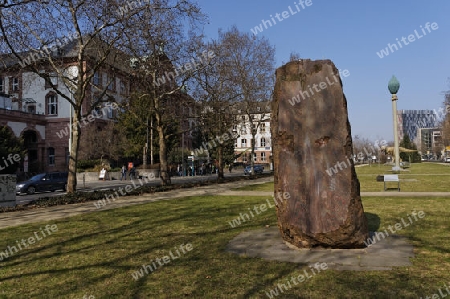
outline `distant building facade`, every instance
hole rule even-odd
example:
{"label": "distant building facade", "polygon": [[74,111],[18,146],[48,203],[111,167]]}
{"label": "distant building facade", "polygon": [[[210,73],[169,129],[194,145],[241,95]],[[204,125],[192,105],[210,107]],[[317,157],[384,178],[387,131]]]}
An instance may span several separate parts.
{"label": "distant building facade", "polygon": [[442,132],[440,128],[420,128],[417,132],[417,147],[419,151],[422,155],[429,155],[433,156],[438,159],[444,154],[444,147],[442,137]]}
{"label": "distant building facade", "polygon": [[[39,66],[40,72],[49,74],[52,83],[58,87],[59,94],[41,77],[22,66],[14,59],[8,59],[9,55],[2,55],[0,58],[3,64],[0,68],[0,126],[4,126],[13,132],[15,136],[23,138],[26,151],[25,161],[20,162],[20,172],[33,173],[52,171],[67,171],[69,162],[69,145],[72,110],[70,103],[61,94],[72,97],[70,88],[57,73],[51,72],[52,67],[44,59]],[[122,57],[131,61],[123,61],[104,63],[103,67],[94,72],[93,67],[98,61],[98,57],[94,55],[88,55],[83,64],[85,73],[93,72],[93,76],[84,98],[81,113],[84,117],[80,123],[81,131],[89,126],[98,131],[103,129],[110,122],[115,121],[120,108],[117,104],[123,102],[132,92],[140,89],[134,78],[134,71],[131,65],[132,59],[127,56]],[[167,97],[164,102],[165,107],[170,110],[175,124],[180,127],[180,147],[192,149],[192,131],[195,126],[195,112],[196,108],[194,99],[185,92],[179,91]],[[77,42],[72,42],[58,52],[58,70],[64,72],[74,66],[77,58]],[[151,162],[155,154],[150,145],[142,144],[143,149],[142,161],[147,160],[143,157],[151,157],[145,162]],[[159,58],[164,68],[171,72],[174,68],[168,57],[163,53],[159,53]],[[175,88],[176,80],[169,80],[159,88]],[[153,136],[151,127],[154,120],[149,117],[147,127],[148,138]],[[81,134],[79,155],[83,150],[83,142],[87,134]],[[94,103],[101,98],[102,102],[94,107]],[[136,158],[136,162],[140,162],[140,158]],[[92,113],[85,114],[92,109]]]}
{"label": "distant building facade", "polygon": [[398,131],[399,140],[400,142],[407,134],[411,141],[418,145],[420,144],[420,140],[418,138],[418,133],[419,129],[424,128],[436,128],[438,125],[438,117],[437,113],[433,110],[397,110],[398,124]]}
{"label": "distant building facade", "polygon": [[[69,159],[69,140],[72,109],[70,103],[59,94],[41,77],[36,74],[21,67],[19,63],[13,62],[0,68],[0,126],[5,126],[11,130],[15,136],[23,139],[26,152],[26,156],[20,163],[20,171],[34,173],[48,171],[67,171]],[[91,86],[87,91],[82,109],[83,116],[89,110],[94,102],[99,96],[98,90],[106,86],[107,92],[103,97],[107,100],[96,106],[85,123],[80,123],[82,129],[86,124],[94,123],[99,127],[114,119],[117,111],[113,111],[111,104],[115,102],[121,102],[123,98],[129,94],[130,84],[128,74],[113,66],[106,66],[94,74]],[[61,71],[72,66],[75,53],[70,44],[62,55]],[[52,83],[57,86],[60,92],[70,98],[71,94],[70,88],[63,83],[56,73],[49,73]],[[95,63],[95,59],[84,62],[87,71]],[[44,73],[51,69],[46,63],[42,63],[40,67]]]}
{"label": "distant building facade", "polygon": [[[271,114],[270,110],[270,106],[268,102],[261,102],[249,113],[244,113],[240,110],[237,110],[236,116],[237,125],[233,126],[233,131],[237,132],[239,136],[235,141],[235,154],[239,157],[234,161],[246,164],[250,164],[252,159],[255,164],[270,164],[272,157],[272,145],[270,127],[270,118]],[[252,137],[250,125],[250,121],[257,125],[255,137],[255,148],[253,157],[251,157],[251,147]]]}

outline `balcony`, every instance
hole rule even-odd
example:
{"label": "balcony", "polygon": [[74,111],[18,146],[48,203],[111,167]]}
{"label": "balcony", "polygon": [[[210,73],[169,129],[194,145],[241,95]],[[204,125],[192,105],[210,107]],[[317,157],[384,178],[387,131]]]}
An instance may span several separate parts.
{"label": "balcony", "polygon": [[28,122],[30,118],[35,120],[37,121],[41,121],[45,122],[46,118],[44,114],[37,114],[34,109],[34,111],[26,112],[28,111],[14,110],[10,109],[0,108],[0,113],[1,119],[9,119],[12,121],[21,121]]}

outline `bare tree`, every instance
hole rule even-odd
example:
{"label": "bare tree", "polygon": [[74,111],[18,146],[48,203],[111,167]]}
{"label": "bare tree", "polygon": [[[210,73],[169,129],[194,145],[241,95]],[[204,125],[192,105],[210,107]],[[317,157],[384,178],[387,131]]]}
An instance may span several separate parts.
{"label": "bare tree", "polygon": [[95,123],[89,124],[83,131],[83,137],[80,142],[80,147],[79,158],[87,160],[94,159],[98,159],[103,157],[115,160],[118,160],[123,154],[126,143],[123,135],[119,131],[114,122],[108,122],[105,126],[98,128]]}
{"label": "bare tree", "polygon": [[[185,116],[179,113],[193,105],[188,96],[183,91],[196,71],[208,62],[209,52],[201,48],[202,30],[201,26],[206,20],[205,16],[194,2],[187,0],[172,1],[168,0],[155,0],[153,5],[147,5],[137,13],[131,11],[124,15],[126,27],[133,27],[133,31],[128,32],[124,35],[127,40],[128,47],[127,52],[131,53],[133,57],[132,64],[134,68],[133,81],[139,97],[147,101],[147,115],[153,120],[151,129],[155,129],[159,143],[160,177],[163,185],[171,184],[167,161],[168,145],[168,140],[173,136],[170,132],[175,120]],[[182,132],[178,129],[177,134]]]}
{"label": "bare tree", "polygon": [[251,141],[251,164],[252,174],[255,174],[253,169],[254,163],[253,158],[255,154],[255,136],[258,130],[269,118],[270,110],[267,104],[271,99],[274,86],[274,81],[275,49],[264,37],[256,37],[247,33],[240,32],[236,27],[232,27],[229,31],[225,32],[219,31],[219,42],[222,48],[222,53],[226,56],[225,72],[229,74],[232,82],[237,94],[239,95],[236,107],[238,114],[245,115],[244,125],[246,125],[252,136]]}
{"label": "bare tree", "polygon": [[366,138],[364,138],[358,135],[357,135],[353,137],[353,151],[354,155],[356,155],[355,159],[361,163],[365,160],[369,160],[369,162],[372,157],[371,156],[379,154],[380,153],[376,153],[381,149],[381,147],[386,145],[383,142],[382,144],[379,142],[374,144],[373,142]]}
{"label": "bare tree", "polygon": [[[195,27],[195,21],[202,20],[203,16],[197,6],[185,0],[158,0],[138,2],[132,7],[126,3],[113,0],[69,0],[44,3],[31,1],[18,7],[1,9],[0,27],[5,46],[2,50],[8,50],[24,71],[28,71],[45,80],[58,95],[69,102],[73,108],[74,123],[72,133],[71,157],[69,163],[68,192],[74,192],[76,188],[76,175],[78,154],[81,132],[80,122],[100,103],[112,100],[108,93],[108,87],[112,81],[108,82],[105,86],[93,84],[94,74],[105,68],[113,69],[117,72],[130,73],[130,57],[138,57],[142,63],[146,64],[146,77],[149,88],[145,89],[143,95],[149,98],[156,123],[155,127],[159,134],[162,178],[164,184],[171,183],[167,173],[165,123],[162,100],[177,92],[182,88],[172,83],[155,86],[161,68],[167,61],[159,61],[160,55],[154,55],[164,42],[172,55],[170,59],[182,58],[181,54],[192,53],[199,38],[191,30],[187,33],[183,28],[185,21]],[[72,97],[63,86],[52,84],[50,73],[56,73],[60,80],[72,90]],[[88,103],[88,95],[96,91],[95,101]],[[135,84],[135,88],[142,88],[143,84]]]}
{"label": "bare tree", "polygon": [[227,53],[227,49],[223,48],[219,41],[212,41],[208,47],[213,50],[216,56],[209,66],[198,72],[196,76],[196,96],[202,103],[202,110],[199,116],[199,123],[205,139],[203,145],[203,150],[200,146],[198,152],[208,151],[208,153],[215,152],[218,162],[218,178],[223,178],[225,162],[224,157],[225,152],[229,147],[229,143],[234,144],[234,140],[238,137],[238,133],[234,130],[233,126],[237,124],[234,112],[234,106],[240,97],[239,91],[234,88],[233,74],[229,72],[227,65],[228,61]]}
{"label": "bare tree", "polygon": [[[81,121],[100,103],[112,100],[107,95],[107,87],[110,82],[103,87],[92,84],[93,75],[103,68],[116,67],[117,61],[123,61],[126,55],[118,50],[122,48],[121,38],[124,33],[131,28],[124,26],[123,19],[114,12],[120,5],[114,1],[103,0],[97,1],[91,0],[69,1],[22,1],[22,5],[1,9],[0,28],[4,41],[2,51],[9,54],[15,64],[10,67],[16,67],[18,72],[29,72],[43,79],[54,91],[59,96],[69,102],[73,109],[72,142],[70,150],[69,173],[67,188],[68,192],[75,192],[77,183],[76,176],[78,155],[81,132]],[[55,74],[63,84],[57,85],[52,81],[51,74]],[[95,100],[89,103],[88,97],[95,90],[98,94]],[[127,72],[126,68],[118,71]]]}
{"label": "bare tree", "polygon": [[289,61],[291,62],[293,61],[297,61],[301,59],[301,57],[299,53],[295,52],[291,52],[290,55]]}
{"label": "bare tree", "polygon": [[26,4],[30,3],[35,2],[43,4],[48,4],[48,1],[36,0],[30,0],[14,1],[2,0],[0,3],[0,8],[10,8]]}
{"label": "bare tree", "polygon": [[445,96],[444,102],[443,104],[445,109],[444,110],[444,115],[440,125],[442,132],[442,142],[444,146],[445,147],[450,146],[450,91],[446,91],[444,96]]}

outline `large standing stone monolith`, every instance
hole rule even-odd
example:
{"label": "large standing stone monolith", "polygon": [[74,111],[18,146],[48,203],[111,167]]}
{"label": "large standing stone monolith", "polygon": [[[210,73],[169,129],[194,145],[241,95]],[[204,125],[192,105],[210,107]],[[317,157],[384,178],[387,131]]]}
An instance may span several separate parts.
{"label": "large standing stone monolith", "polygon": [[360,186],[354,169],[351,130],[348,119],[347,104],[343,91],[339,73],[331,60],[299,60],[287,64],[277,69],[275,91],[272,107],[271,125],[273,146],[275,193],[277,205],[278,226],[285,241],[299,248],[321,247],[334,248],[360,248],[365,246],[363,242],[368,238],[368,228],[360,196]]}

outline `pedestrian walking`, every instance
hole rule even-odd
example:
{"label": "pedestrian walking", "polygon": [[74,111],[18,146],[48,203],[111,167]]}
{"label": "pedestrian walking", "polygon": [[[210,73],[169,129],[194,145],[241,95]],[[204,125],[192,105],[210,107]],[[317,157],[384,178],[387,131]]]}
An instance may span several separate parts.
{"label": "pedestrian walking", "polygon": [[204,162],[203,161],[201,168],[201,175],[205,175],[206,173],[206,166]]}
{"label": "pedestrian walking", "polygon": [[129,174],[130,180],[134,179],[136,178],[135,173],[135,168],[134,166],[130,169]]}
{"label": "pedestrian walking", "polygon": [[121,181],[124,180],[126,180],[126,177],[127,169],[125,165],[124,164],[121,170]]}

